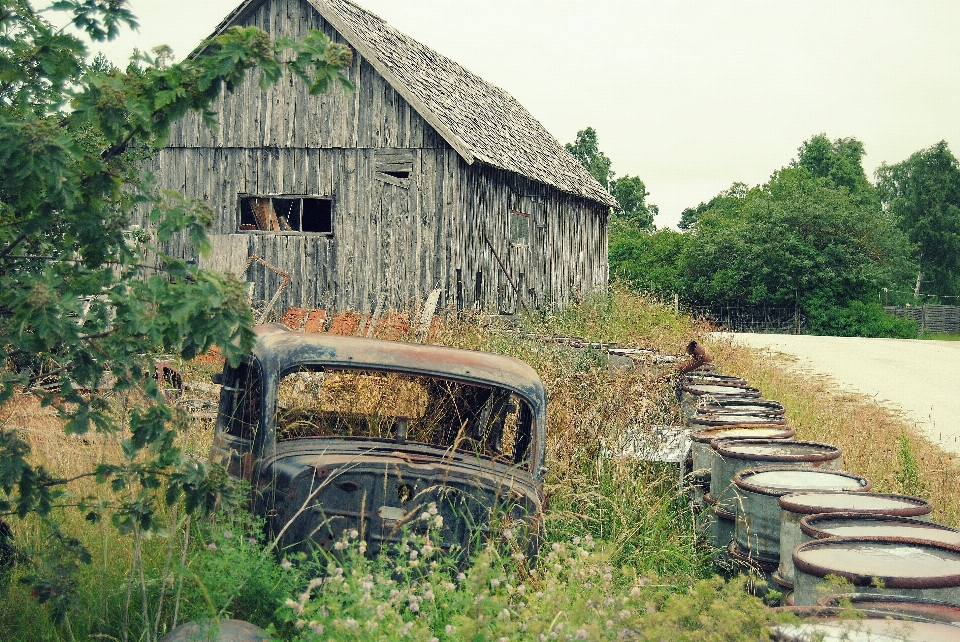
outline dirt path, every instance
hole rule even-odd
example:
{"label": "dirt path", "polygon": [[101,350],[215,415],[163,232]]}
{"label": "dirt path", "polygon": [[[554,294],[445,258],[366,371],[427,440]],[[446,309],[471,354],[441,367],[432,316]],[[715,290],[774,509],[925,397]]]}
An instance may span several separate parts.
{"label": "dirt path", "polygon": [[949,452],[960,455],[960,342],[758,334],[717,334],[723,337],[733,337],[734,341],[755,348],[768,350],[795,356],[799,368],[830,376],[844,389],[865,394],[902,410],[930,440]]}

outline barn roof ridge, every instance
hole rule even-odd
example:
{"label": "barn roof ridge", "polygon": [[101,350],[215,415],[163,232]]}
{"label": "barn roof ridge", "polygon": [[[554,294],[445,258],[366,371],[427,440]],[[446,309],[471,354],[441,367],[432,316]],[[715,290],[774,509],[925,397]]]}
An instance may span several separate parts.
{"label": "barn roof ridge", "polygon": [[[512,95],[388,24],[385,20],[349,0],[305,0],[327,20],[461,156],[469,164],[477,161],[546,184],[563,192],[617,208],[616,200]],[[219,24],[211,37],[238,23],[268,0],[245,0]]]}

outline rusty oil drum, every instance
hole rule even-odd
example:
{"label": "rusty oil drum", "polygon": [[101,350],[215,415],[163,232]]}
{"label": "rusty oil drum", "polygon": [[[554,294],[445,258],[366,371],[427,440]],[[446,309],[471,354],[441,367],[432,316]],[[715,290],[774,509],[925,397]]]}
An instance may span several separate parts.
{"label": "rusty oil drum", "polygon": [[[862,515],[884,515],[920,518],[929,517],[933,505],[924,499],[903,495],[871,493],[836,493],[809,492],[786,495],[779,499],[781,513],[780,561],[776,581],[783,586],[792,586],[794,574],[792,559],[792,552],[800,544],[814,538],[808,537],[804,538],[800,524],[802,519],[810,515],[837,513],[856,512]],[[892,534],[878,532],[877,535],[887,535]]]}
{"label": "rusty oil drum", "polygon": [[851,642],[855,641],[890,642],[954,642],[960,638],[960,627],[953,623],[889,611],[859,610],[856,614],[838,607],[808,606],[792,606],[774,609],[775,612],[788,612],[801,619],[800,623],[783,623],[770,626],[771,639],[778,642]]}
{"label": "rusty oil drum", "polygon": [[780,554],[780,516],[779,497],[802,491],[826,491],[865,492],[870,489],[870,481],[850,472],[791,465],[773,465],[739,471],[733,478],[737,493],[736,508],[735,539],[742,554],[768,564],[779,564]]}
{"label": "rusty oil drum", "polygon": [[730,425],[694,430],[691,434],[692,469],[694,479],[703,482],[709,482],[710,477],[713,466],[714,451],[711,445],[712,440],[724,438],[755,439],[775,439],[779,440],[790,439],[795,435],[795,430],[779,425],[743,425]]}
{"label": "rusty oil drum", "polygon": [[828,575],[840,576],[853,583],[859,593],[891,594],[934,600],[960,606],[960,546],[916,539],[889,537],[866,537],[862,538],[831,538],[811,541],[797,547],[792,555],[795,568],[794,601],[797,606],[813,606],[820,597]]}
{"label": "rusty oil drum", "polygon": [[732,425],[785,425],[787,420],[781,415],[758,412],[704,412],[699,408],[690,419],[690,425],[700,427],[706,427]]}
{"label": "rusty oil drum", "polygon": [[774,439],[716,439],[710,445],[714,452],[710,482],[710,493],[722,508],[729,512],[736,512],[736,493],[732,481],[735,474],[742,470],[769,465],[789,465],[838,470],[842,451],[834,445],[817,442]]}
{"label": "rusty oil drum", "polygon": [[736,515],[716,506],[716,501],[707,493],[704,498],[706,509],[704,513],[705,521],[704,529],[707,543],[716,548],[725,548],[733,540]]}
{"label": "rusty oil drum", "polygon": [[914,620],[950,623],[956,626],[960,626],[960,606],[948,604],[940,601],[896,595],[887,595],[856,593],[836,594],[825,596],[819,599],[817,604],[821,607],[841,607],[848,606],[859,611],[880,613],[884,615],[896,614],[902,617],[908,617]]}
{"label": "rusty oil drum", "polygon": [[768,415],[781,416],[785,415],[785,409],[779,401],[762,398],[736,398],[719,401],[705,401],[698,406],[698,412],[719,414],[724,413],[746,413],[750,414],[757,413]]}

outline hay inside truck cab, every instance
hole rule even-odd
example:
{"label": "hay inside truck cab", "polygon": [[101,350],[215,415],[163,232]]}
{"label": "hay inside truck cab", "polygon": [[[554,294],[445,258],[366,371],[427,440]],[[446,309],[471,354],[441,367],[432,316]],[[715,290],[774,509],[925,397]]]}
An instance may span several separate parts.
{"label": "hay inside truck cab", "polygon": [[535,546],[541,522],[546,392],[536,372],[523,362],[508,356],[437,346],[292,331],[278,324],[257,325],[254,349],[236,369],[225,364],[211,460],[223,464],[231,475],[248,480],[253,489],[252,512],[265,517],[270,535],[282,533],[280,547],[308,551],[313,544],[328,548],[345,532],[357,528],[372,554],[402,538],[402,528],[420,529],[419,517],[434,502],[444,523],[440,532],[443,548],[465,547],[478,537],[485,537],[494,521],[531,536],[526,546]]}

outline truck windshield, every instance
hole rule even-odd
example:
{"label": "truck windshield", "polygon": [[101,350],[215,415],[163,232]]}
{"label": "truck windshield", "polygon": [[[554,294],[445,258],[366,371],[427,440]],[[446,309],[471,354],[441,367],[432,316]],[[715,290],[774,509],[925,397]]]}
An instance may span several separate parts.
{"label": "truck windshield", "polygon": [[502,459],[524,465],[530,440],[532,414],[527,404],[515,393],[498,387],[486,387],[416,375],[376,371],[340,370],[325,370],[320,367],[302,367],[283,376],[279,382],[276,425],[278,441],[315,437],[361,437],[420,443],[474,452],[483,457]]}

